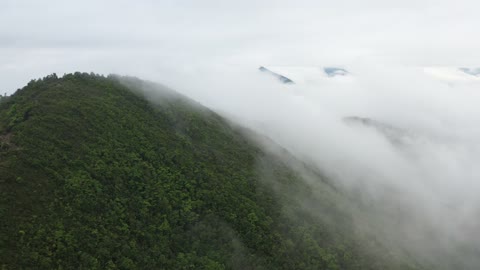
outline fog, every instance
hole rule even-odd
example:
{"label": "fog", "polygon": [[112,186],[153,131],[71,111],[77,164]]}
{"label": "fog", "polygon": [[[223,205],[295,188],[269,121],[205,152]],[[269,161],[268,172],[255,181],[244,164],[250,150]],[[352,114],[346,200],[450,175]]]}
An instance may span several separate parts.
{"label": "fog", "polygon": [[[321,170],[345,193],[357,196],[354,201],[369,208],[372,214],[367,224],[360,220],[358,225],[367,226],[378,235],[384,233],[384,241],[407,249],[432,263],[441,257],[451,263],[446,269],[460,262],[461,267],[474,268],[479,262],[477,257],[480,240],[478,233],[480,222],[480,203],[478,195],[480,174],[480,129],[475,125],[480,119],[480,99],[479,84],[475,79],[467,82],[461,80],[445,82],[417,68],[374,67],[370,66],[355,66],[350,77],[320,78],[303,83],[285,85],[272,76],[257,71],[225,70],[204,74],[200,77],[173,83],[183,92],[225,116],[270,138],[303,161]],[[361,121],[347,122],[344,117],[364,117],[375,122],[375,126]]]}
{"label": "fog", "polygon": [[[343,192],[357,195],[359,204],[370,205],[375,217],[371,222],[372,229],[384,230],[393,242],[432,258],[447,253],[451,255],[465,246],[472,249],[457,257],[467,268],[479,263],[476,255],[479,249],[480,203],[477,193],[480,187],[480,127],[476,126],[480,119],[480,101],[479,82],[450,71],[458,67],[476,67],[480,62],[478,26],[480,22],[478,1],[402,1],[398,3],[372,0],[360,3],[356,1],[212,1],[111,1],[62,1],[0,0],[0,93],[12,93],[30,80],[55,72],[59,74],[77,71],[131,75],[165,84],[211,108],[231,120],[268,137],[303,161],[322,170]],[[284,85],[257,70],[262,65],[323,67],[340,65],[350,72],[350,76],[330,78],[308,76],[291,85]],[[391,128],[387,136],[384,129],[362,123],[345,121],[345,117],[362,117]]]}

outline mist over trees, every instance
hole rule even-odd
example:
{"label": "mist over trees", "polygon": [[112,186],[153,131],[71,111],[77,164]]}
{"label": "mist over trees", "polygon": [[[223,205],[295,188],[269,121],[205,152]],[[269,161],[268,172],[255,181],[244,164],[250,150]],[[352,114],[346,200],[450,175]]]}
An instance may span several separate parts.
{"label": "mist over trees", "polygon": [[[1,187],[0,256],[1,266],[6,269],[21,268],[52,269],[58,268],[119,269],[363,269],[417,269],[417,263],[403,254],[391,254],[387,248],[355,231],[350,212],[341,206],[349,203],[348,199],[338,192],[318,174],[310,173],[320,183],[311,188],[302,179],[303,173],[291,167],[294,158],[273,144],[268,152],[252,140],[253,132],[236,128],[215,113],[161,86],[152,89],[152,84],[131,78],[109,77],[76,72],[59,78],[55,75],[32,81],[0,105],[0,183]],[[311,215],[307,205],[314,205],[321,215]]]}

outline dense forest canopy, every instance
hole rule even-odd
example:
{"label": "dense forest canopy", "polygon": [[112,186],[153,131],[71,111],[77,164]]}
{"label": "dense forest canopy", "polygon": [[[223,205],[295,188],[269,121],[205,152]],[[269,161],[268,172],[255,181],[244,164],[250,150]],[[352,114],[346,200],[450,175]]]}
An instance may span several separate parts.
{"label": "dense forest canopy", "polygon": [[[1,269],[418,269],[416,264],[390,251],[372,239],[366,240],[356,233],[350,215],[341,206],[350,202],[318,176],[319,185],[314,190],[301,180],[302,174],[288,166],[282,157],[257,145],[241,129],[235,128],[215,113],[164,87],[132,78],[76,73],[58,77],[54,74],[31,82],[10,97],[1,99],[0,114],[0,263]],[[309,215],[303,205],[314,205],[321,215]],[[324,195],[313,196],[314,191]]]}

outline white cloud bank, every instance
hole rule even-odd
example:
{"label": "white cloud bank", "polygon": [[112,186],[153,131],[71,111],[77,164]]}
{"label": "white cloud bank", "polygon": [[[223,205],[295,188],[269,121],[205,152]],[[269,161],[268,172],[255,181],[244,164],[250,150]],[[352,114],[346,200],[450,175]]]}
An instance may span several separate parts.
{"label": "white cloud bank", "polygon": [[[221,113],[269,137],[305,161],[319,168],[333,179],[337,185],[364,198],[363,203],[370,205],[378,220],[371,219],[371,225],[388,236],[390,242],[408,249],[417,255],[423,254],[427,260],[436,261],[441,257],[451,263],[446,269],[458,264],[467,269],[475,269],[480,263],[477,252],[480,247],[480,199],[478,195],[480,187],[480,128],[476,125],[480,120],[480,81],[446,83],[417,68],[376,68],[372,66],[358,66],[351,72],[357,74],[347,82],[335,78],[312,81],[290,85],[281,84],[276,79],[258,71],[226,70],[204,74],[196,80],[182,81],[175,83],[182,91]],[[351,116],[363,117],[375,120],[377,124],[346,123],[343,118]]]}

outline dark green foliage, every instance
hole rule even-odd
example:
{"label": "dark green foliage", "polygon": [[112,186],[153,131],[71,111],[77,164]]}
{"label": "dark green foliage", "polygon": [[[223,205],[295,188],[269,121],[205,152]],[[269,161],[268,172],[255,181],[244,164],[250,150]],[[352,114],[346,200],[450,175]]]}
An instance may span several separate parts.
{"label": "dark green foliage", "polygon": [[1,94],[0,97],[0,104],[5,102],[10,98],[6,95],[2,96]]}
{"label": "dark green foliage", "polygon": [[[5,269],[368,269],[407,268],[396,263],[388,253],[377,258],[362,249],[363,244],[355,239],[349,216],[336,209],[335,202],[326,197],[316,201],[311,190],[300,181],[298,175],[272,154],[262,151],[217,115],[166,89],[156,95],[157,106],[142,98],[141,82],[131,79],[122,84],[118,78],[76,72],[59,78],[54,74],[30,83],[0,104],[0,266]],[[295,194],[316,205],[330,217],[329,221],[308,214]]]}

